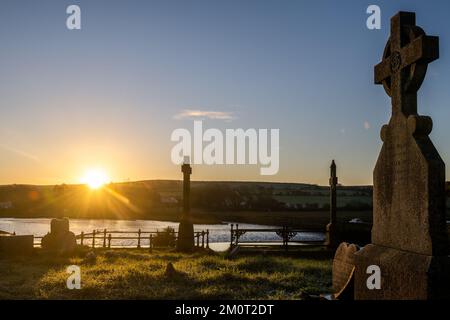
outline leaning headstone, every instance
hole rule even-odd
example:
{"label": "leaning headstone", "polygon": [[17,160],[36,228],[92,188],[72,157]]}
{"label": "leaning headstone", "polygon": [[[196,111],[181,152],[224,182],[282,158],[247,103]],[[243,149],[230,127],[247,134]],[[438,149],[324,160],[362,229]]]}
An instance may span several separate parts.
{"label": "leaning headstone", "polygon": [[[428,136],[432,129],[432,121],[430,117],[417,115],[417,92],[425,76],[428,64],[439,57],[438,37],[428,36],[415,22],[415,13],[400,12],[391,19],[391,34],[384,51],[382,62],[375,66],[375,83],[383,85],[386,92],[392,99],[392,115],[388,125],[382,127],[381,136],[383,144],[374,172],[374,198],[372,242],[356,253],[355,299],[426,299],[442,297],[448,287],[448,242],[445,217],[445,165]],[[368,270],[376,270],[369,266],[379,267],[379,274],[373,271],[373,277],[380,277],[380,286],[368,285]]]}
{"label": "leaning headstone", "polygon": [[44,250],[60,254],[69,253],[75,250],[77,244],[76,241],[76,237],[74,233],[69,231],[69,220],[65,218],[63,219],[52,219],[51,224],[51,232],[44,236],[41,243]]}
{"label": "leaning headstone", "polygon": [[333,293],[332,299],[347,300],[352,300],[354,297],[354,282],[355,260],[355,254],[360,248],[354,244],[349,244],[344,242],[339,245],[336,251],[333,261],[332,272],[332,284],[334,295]]}

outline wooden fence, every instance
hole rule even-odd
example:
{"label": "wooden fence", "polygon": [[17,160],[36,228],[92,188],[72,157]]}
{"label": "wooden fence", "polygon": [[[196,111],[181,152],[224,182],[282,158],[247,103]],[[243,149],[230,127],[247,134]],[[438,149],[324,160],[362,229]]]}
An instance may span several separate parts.
{"label": "wooden fence", "polygon": [[[140,229],[137,231],[119,231],[103,229],[103,230],[98,229],[88,233],[81,232],[79,235],[76,235],[77,243],[81,245],[85,245],[94,248],[98,247],[107,248],[117,247],[126,248],[135,247],[130,245],[117,244],[117,241],[130,240],[135,240],[137,249],[145,247],[150,249],[150,250],[156,247],[171,246],[175,246],[179,232],[167,230],[158,231],[143,231]],[[194,232],[194,243],[196,247],[209,248],[209,230]],[[42,236],[34,237],[35,241],[34,246],[41,246]],[[161,245],[161,242],[167,242],[167,245]]]}

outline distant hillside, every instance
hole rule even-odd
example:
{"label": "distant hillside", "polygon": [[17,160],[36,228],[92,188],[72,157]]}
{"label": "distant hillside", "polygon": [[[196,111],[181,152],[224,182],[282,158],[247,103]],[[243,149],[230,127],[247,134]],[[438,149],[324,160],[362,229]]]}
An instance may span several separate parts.
{"label": "distant hillside", "polygon": [[[134,182],[112,183],[99,190],[94,191],[83,185],[52,185],[48,186],[26,185],[8,185],[0,186],[0,217],[56,217],[63,216],[81,218],[155,219],[163,217],[170,217],[175,218],[179,216],[182,198],[182,181],[170,180],[148,180]],[[191,202],[193,210],[205,213],[205,217],[209,220],[207,212],[227,212],[250,211],[264,212],[301,211],[327,211],[329,207],[329,187],[300,183],[242,182],[216,181],[192,181]],[[372,207],[372,186],[339,186],[337,204],[340,209],[348,211],[370,211]],[[450,191],[450,184],[446,184]]]}

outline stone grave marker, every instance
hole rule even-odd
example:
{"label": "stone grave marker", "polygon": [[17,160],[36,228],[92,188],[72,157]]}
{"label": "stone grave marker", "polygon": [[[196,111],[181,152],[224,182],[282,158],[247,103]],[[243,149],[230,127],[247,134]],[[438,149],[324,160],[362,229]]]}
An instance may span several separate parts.
{"label": "stone grave marker", "polygon": [[[400,12],[391,18],[391,33],[383,54],[383,59],[375,68],[375,84],[382,84],[392,103],[392,113],[389,123],[381,128],[381,136],[383,145],[374,170],[373,216],[372,242],[356,253],[355,299],[425,299],[442,297],[448,288],[448,242],[445,217],[445,165],[428,136],[432,129],[432,121],[430,117],[417,114],[417,93],[424,79],[428,64],[439,57],[439,37],[429,36],[415,23],[415,14],[410,12]],[[367,268],[372,265],[379,266],[381,274],[381,289],[370,289],[367,284]]]}
{"label": "stone grave marker", "polygon": [[355,254],[360,248],[354,244],[349,244],[344,242],[339,245],[336,251],[333,261],[332,272],[333,299],[340,299],[349,300],[353,299],[354,293],[354,288]]}
{"label": "stone grave marker", "polygon": [[41,243],[44,250],[58,254],[61,254],[73,252],[76,248],[77,244],[75,234],[69,230],[69,220],[65,218],[61,219],[52,219],[51,221],[50,228],[51,232],[44,236]]}

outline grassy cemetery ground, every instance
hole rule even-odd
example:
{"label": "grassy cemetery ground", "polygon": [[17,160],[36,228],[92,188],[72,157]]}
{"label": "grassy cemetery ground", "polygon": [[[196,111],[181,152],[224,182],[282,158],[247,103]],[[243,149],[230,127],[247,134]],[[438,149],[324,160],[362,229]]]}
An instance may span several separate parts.
{"label": "grassy cemetery ground", "polygon": [[[10,260],[0,260],[0,299],[302,299],[303,293],[314,294],[329,292],[331,283],[331,261],[326,258],[311,257],[311,253],[305,252],[304,257],[289,255],[244,255],[231,259],[225,258],[223,254],[211,253],[184,254],[167,251],[154,250],[152,254],[143,249],[125,250],[121,249],[107,250],[96,250],[95,256],[86,249],[77,253],[75,257],[68,258],[60,257],[51,257],[39,252],[29,258],[17,258]],[[81,290],[68,290],[65,284],[69,275],[66,271],[68,265],[78,265],[81,269]],[[166,266],[171,261],[177,273],[166,275]]]}

